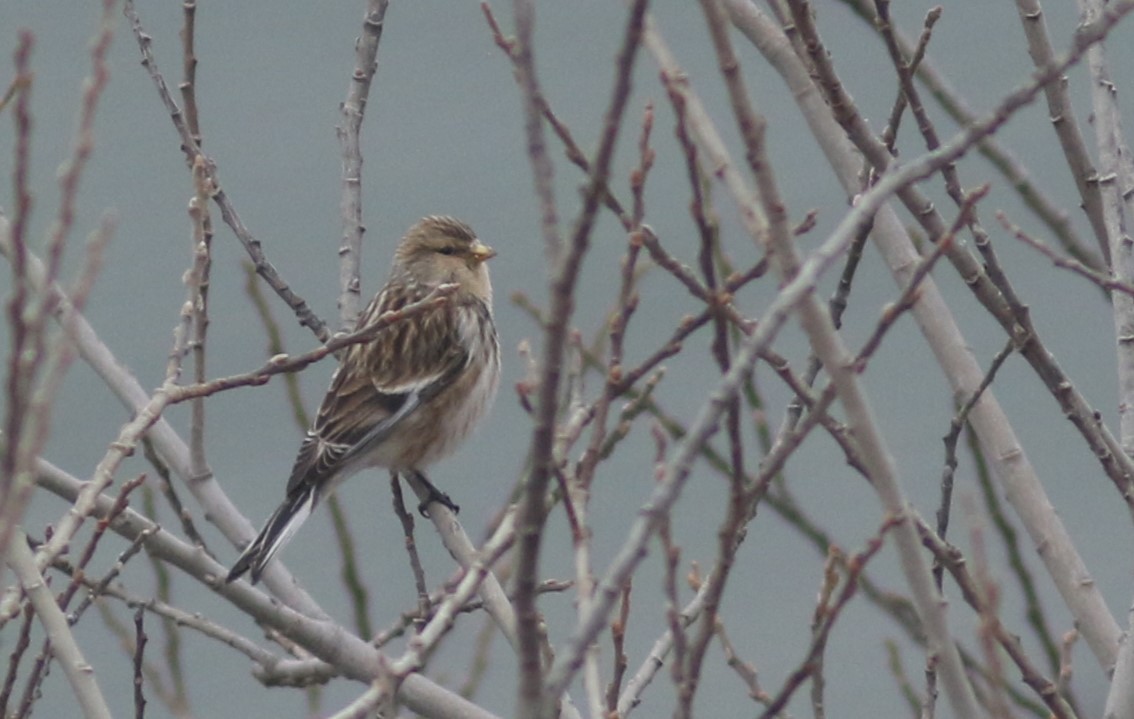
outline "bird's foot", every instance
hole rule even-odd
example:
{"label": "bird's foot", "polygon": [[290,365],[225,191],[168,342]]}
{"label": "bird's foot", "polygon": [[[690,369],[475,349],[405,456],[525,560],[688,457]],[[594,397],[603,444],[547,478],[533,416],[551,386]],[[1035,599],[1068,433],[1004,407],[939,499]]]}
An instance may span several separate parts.
{"label": "bird's foot", "polygon": [[429,496],[418,505],[418,511],[423,517],[430,518],[428,510],[429,505],[435,502],[444,506],[455,514],[459,514],[460,508],[446,493],[439,490],[421,473],[417,473],[416,478],[422,482],[429,492]]}
{"label": "bird's foot", "polygon": [[429,505],[435,502],[444,506],[455,514],[459,514],[460,508],[446,493],[442,492],[431,486],[430,487],[431,492],[429,498],[419,504],[418,509],[422,516],[428,518],[430,517],[428,509]]}

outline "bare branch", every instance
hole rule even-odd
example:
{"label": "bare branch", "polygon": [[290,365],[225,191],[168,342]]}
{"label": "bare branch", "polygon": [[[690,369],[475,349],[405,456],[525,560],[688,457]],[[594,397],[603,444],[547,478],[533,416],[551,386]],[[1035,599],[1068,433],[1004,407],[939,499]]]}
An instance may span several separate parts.
{"label": "bare branch", "polygon": [[13,534],[13,538],[8,547],[7,564],[12,569],[33,607],[50,640],[53,649],[69,681],[86,719],[111,719],[111,714],[95,678],[94,669],[84,657],[71,631],[66,619],[45,582],[27,543],[26,535],[18,529]]}
{"label": "bare branch", "polygon": [[377,68],[376,55],[384,26],[388,0],[369,0],[361,34],[355,44],[355,64],[346,98],[341,107],[342,123],[337,130],[342,156],[342,185],[340,210],[343,232],[339,247],[340,265],[339,326],[345,330],[354,326],[359,311],[360,299],[360,270],[362,237],[365,229],[362,222],[361,177],[362,157],[360,145],[362,123],[372,81]]}

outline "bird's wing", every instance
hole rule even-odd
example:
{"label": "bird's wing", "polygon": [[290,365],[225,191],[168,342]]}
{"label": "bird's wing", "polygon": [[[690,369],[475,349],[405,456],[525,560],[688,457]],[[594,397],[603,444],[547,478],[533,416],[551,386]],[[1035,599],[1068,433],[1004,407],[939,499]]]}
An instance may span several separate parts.
{"label": "bird's wing", "polygon": [[[370,341],[351,346],[335,374],[312,427],[299,450],[288,484],[289,494],[301,484],[321,485],[352,459],[365,454],[385,440],[403,419],[450,384],[468,362],[468,353],[462,342],[455,302],[446,303],[384,328]],[[377,296],[360,318],[360,328],[385,312],[399,309],[425,296],[428,289],[391,285]]]}

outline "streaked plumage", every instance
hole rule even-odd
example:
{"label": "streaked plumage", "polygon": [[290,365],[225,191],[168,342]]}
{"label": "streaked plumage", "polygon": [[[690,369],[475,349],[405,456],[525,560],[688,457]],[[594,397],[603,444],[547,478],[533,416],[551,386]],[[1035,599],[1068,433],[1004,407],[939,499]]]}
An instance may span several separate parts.
{"label": "streaked plumage", "polygon": [[[349,347],[297,455],[287,487],[286,498],[227,574],[230,582],[249,571],[255,583],[270,559],[291,537],[322,497],[348,476],[368,467],[386,467],[395,471],[420,474],[422,469],[454,451],[487,410],[495,393],[499,374],[499,349],[492,311],[492,290],[485,262],[496,253],[477,239],[470,227],[452,218],[430,216],[413,225],[399,245],[389,279],[359,318],[359,329],[385,312],[396,310],[421,299],[441,284],[456,284],[458,289],[440,306],[383,329],[373,340]],[[452,504],[440,492],[435,499]]]}

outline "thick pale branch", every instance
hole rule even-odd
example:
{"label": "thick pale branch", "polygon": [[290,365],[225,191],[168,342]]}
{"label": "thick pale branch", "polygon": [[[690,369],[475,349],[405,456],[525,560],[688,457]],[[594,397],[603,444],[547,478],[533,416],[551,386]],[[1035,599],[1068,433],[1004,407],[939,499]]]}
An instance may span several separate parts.
{"label": "thick pale branch", "polygon": [[54,652],[58,658],[69,681],[86,719],[108,719],[112,716],[95,679],[93,668],[84,657],[73,635],[63,612],[56,603],[54,596],[44,579],[27,544],[27,539],[22,531],[16,531],[8,548],[7,564],[14,572],[46,631]]}
{"label": "thick pale branch", "polygon": [[[1045,565],[1100,664],[1107,668],[1113,666],[1120,630],[1065,529],[1020,444],[1005,413],[992,392],[986,392],[974,408],[970,418],[1007,497],[1024,524]],[[834,119],[804,64],[797,58],[782,30],[747,0],[726,0],[732,21],[782,75],[798,103],[811,130],[841,183],[850,195],[857,194],[861,159]],[[912,314],[957,396],[963,401],[978,389],[985,374],[966,342],[934,280],[926,277]],[[878,202],[871,237],[899,285],[906,285],[919,257],[900,219],[890,206]],[[852,234],[854,221],[848,214],[843,230]]]}
{"label": "thick pale branch", "polygon": [[[1046,84],[1044,91],[1050,118],[1082,201],[1083,206],[1099,244],[1102,256],[1109,260],[1112,251],[1107,242],[1107,235],[1099,189],[1098,176],[1083,138],[1071,100],[1066,76]],[[1042,8],[1038,0],[1016,0],[1017,9],[1028,44],[1029,54],[1038,69],[1054,63],[1055,55],[1047,29]]]}

